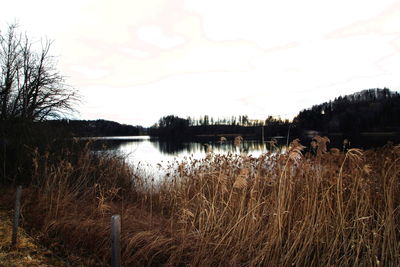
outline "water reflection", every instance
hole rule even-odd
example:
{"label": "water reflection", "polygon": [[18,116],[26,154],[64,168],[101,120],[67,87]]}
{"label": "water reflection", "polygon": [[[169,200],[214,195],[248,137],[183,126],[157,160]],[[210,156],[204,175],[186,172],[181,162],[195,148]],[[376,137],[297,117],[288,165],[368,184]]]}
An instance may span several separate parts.
{"label": "water reflection", "polygon": [[[218,154],[235,153],[248,154],[256,157],[265,152],[279,150],[286,146],[287,141],[286,138],[270,138],[263,142],[260,140],[244,140],[235,145],[235,140],[199,142],[200,141],[184,142],[178,142],[153,139],[148,136],[130,136],[128,137],[102,137],[96,138],[93,144],[94,150],[103,150],[120,152],[128,156],[129,160],[136,162],[143,162],[160,163],[158,162],[182,158],[185,156],[193,156],[197,158],[204,157],[207,153],[211,151]],[[330,139],[329,147],[334,147],[341,148],[344,137],[351,141],[351,147],[366,148],[381,146],[385,144],[389,141],[399,142],[399,136],[391,136],[384,138],[381,136],[365,136],[361,135],[356,137],[338,136],[328,136]],[[302,145],[309,146],[311,139],[301,141]]]}
{"label": "water reflection", "polygon": [[[201,142],[197,141],[189,142],[176,142],[153,139],[147,136],[133,136],[131,137],[108,137],[96,138],[93,144],[96,151],[106,151],[125,155],[129,163],[148,174],[158,176],[162,175],[162,169],[167,169],[172,164],[176,164],[184,160],[202,159],[211,151],[216,154],[245,154],[257,157],[266,152],[282,152],[286,150],[287,138],[271,138],[263,142],[260,140],[244,140],[236,144],[234,140],[225,140],[221,142],[214,141],[210,142]],[[368,148],[375,145],[384,145],[387,141],[391,140],[396,142],[400,141],[398,136],[391,136],[386,138],[365,136],[358,136],[349,139],[352,141],[352,147]],[[331,140],[329,147],[336,147],[341,148],[341,144],[345,136],[329,136]],[[302,144],[309,146],[310,140],[303,140]]]}
{"label": "water reflection", "polygon": [[[220,153],[243,153],[247,154],[258,155],[266,152],[271,149],[268,142],[264,142],[252,140],[245,140],[239,144],[235,144],[231,141],[219,142],[176,142],[156,140],[150,140],[150,142],[159,152],[161,154],[165,156],[171,156],[169,155],[179,156],[182,154],[201,154],[205,155],[207,152]],[[130,144],[123,144],[126,145],[132,145]]]}
{"label": "water reflection", "polygon": [[166,155],[177,155],[185,151],[190,153],[197,152],[199,149],[200,144],[196,143],[173,142],[169,141],[163,141],[153,140],[151,143],[161,154]]}
{"label": "water reflection", "polygon": [[178,162],[189,159],[200,159],[205,157],[209,151],[218,154],[225,154],[229,153],[236,154],[246,154],[256,157],[271,150],[278,150],[279,145],[285,144],[286,140],[281,140],[275,147],[271,147],[270,143],[256,140],[244,140],[239,144],[235,144],[233,140],[229,140],[221,142],[176,142],[154,139],[147,136],[145,137],[141,136],[133,137],[121,137],[115,138],[111,137],[94,139],[94,150],[99,151],[103,151],[114,152],[125,155],[129,163],[136,167],[141,169],[150,174],[159,173],[158,166],[165,168],[169,166],[172,162]]}

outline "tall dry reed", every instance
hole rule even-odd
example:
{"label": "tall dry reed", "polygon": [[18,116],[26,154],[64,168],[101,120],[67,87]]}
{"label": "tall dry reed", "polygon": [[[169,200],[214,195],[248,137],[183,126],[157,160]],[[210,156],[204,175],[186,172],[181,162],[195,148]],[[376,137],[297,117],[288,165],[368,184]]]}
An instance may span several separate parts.
{"label": "tall dry reed", "polygon": [[87,150],[71,159],[67,152],[57,160],[50,161],[53,155],[36,154],[33,161],[36,184],[25,190],[32,197],[24,202],[24,213],[26,224],[37,230],[47,242],[57,243],[73,262],[99,266],[108,265],[110,258],[110,215],[116,213],[122,215],[122,259],[125,266],[163,264],[173,266],[181,265],[204,266],[218,265],[249,266],[347,266],[351,265],[370,266],[400,266],[400,146],[388,145],[380,149],[364,151],[353,148],[344,154],[337,151],[320,153],[316,156],[302,155],[303,147],[297,140],[286,154],[265,154],[258,158],[234,154],[222,155],[209,154],[204,160],[191,159],[182,163],[160,182],[143,181],[121,158],[110,156],[97,156]]}

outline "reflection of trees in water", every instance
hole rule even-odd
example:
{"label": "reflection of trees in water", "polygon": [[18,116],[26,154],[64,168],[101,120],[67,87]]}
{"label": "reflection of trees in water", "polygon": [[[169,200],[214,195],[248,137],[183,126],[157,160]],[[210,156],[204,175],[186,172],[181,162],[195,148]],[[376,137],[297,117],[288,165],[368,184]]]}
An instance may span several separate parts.
{"label": "reflection of trees in water", "polygon": [[157,140],[159,141],[155,141],[151,142],[152,145],[158,149],[161,153],[166,154],[174,154],[185,151],[192,152],[196,152],[200,150],[201,144],[199,143],[189,143],[183,142],[165,141]]}
{"label": "reflection of trees in water", "polygon": [[194,153],[202,152],[206,153],[212,151],[216,153],[229,153],[227,152],[236,153],[250,153],[253,151],[268,151],[269,149],[266,142],[252,140],[246,141],[246,140],[238,144],[234,145],[234,142],[209,142],[205,143],[193,142],[182,142],[160,141],[155,141],[151,142],[153,146],[157,148],[161,153],[166,154],[176,154],[181,152]]}
{"label": "reflection of trees in water", "polygon": [[136,140],[113,139],[98,139],[93,141],[92,142],[92,149],[95,150],[119,150],[124,146],[131,143],[137,143],[145,141],[140,139]]}
{"label": "reflection of trees in water", "polygon": [[[133,144],[139,145],[142,141],[150,142],[160,153],[168,155],[168,154],[172,155],[184,152],[191,154],[200,153],[198,152],[205,153],[212,151],[216,153],[250,153],[254,151],[263,152],[271,151],[271,147],[268,141],[264,142],[257,140],[245,140],[238,144],[233,141],[229,141],[191,142],[183,142],[160,140],[124,140],[112,139],[110,140],[97,140],[93,141],[92,146],[93,150],[123,150],[123,147]],[[274,149],[273,147],[272,151],[279,150],[282,145],[279,141]]]}
{"label": "reflection of trees in water", "polygon": [[258,140],[245,140],[239,144],[230,143],[216,144],[216,148],[217,146],[220,151],[232,152],[241,153],[250,153],[255,151],[260,152],[269,152],[267,151],[274,152],[280,150],[286,145],[275,138],[275,142],[273,147],[272,145],[271,147],[270,142],[266,141],[263,142]]}
{"label": "reflection of trees in water", "polygon": [[[226,141],[194,142],[180,142],[156,140],[125,140],[119,139],[105,140],[103,139],[92,141],[92,151],[99,151],[107,150],[118,151],[124,151],[124,148],[132,146],[137,147],[143,142],[150,142],[161,154],[168,155],[176,155],[182,153],[194,154],[201,153],[205,153],[212,151],[215,153],[232,153],[251,154],[257,152],[275,152],[283,150],[286,143],[286,138],[282,139],[277,138],[276,140],[271,139],[264,142],[257,140],[245,140],[236,146],[234,144],[233,140]],[[400,142],[400,138],[398,135],[392,136],[329,136],[331,143],[329,143],[328,149],[334,147],[341,148],[343,140],[345,137],[351,141],[351,147],[367,148],[381,146],[385,144],[389,141],[392,141],[396,143]],[[310,140],[304,139],[299,142],[308,147],[310,146]],[[274,145],[270,144],[273,140]]]}

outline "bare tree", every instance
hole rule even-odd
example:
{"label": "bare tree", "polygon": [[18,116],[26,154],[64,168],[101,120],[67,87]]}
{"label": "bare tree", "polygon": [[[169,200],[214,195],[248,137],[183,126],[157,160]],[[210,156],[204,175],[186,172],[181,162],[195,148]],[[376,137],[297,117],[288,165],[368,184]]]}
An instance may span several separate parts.
{"label": "bare tree", "polygon": [[31,121],[38,121],[52,117],[58,117],[65,112],[73,111],[73,106],[77,100],[77,94],[76,90],[65,84],[65,78],[57,71],[55,58],[49,54],[52,42],[48,41],[42,41],[39,49],[33,49],[34,43],[30,41],[26,34],[21,34],[17,32],[18,26],[15,24],[10,25],[5,33],[0,32],[0,120],[19,119]]}

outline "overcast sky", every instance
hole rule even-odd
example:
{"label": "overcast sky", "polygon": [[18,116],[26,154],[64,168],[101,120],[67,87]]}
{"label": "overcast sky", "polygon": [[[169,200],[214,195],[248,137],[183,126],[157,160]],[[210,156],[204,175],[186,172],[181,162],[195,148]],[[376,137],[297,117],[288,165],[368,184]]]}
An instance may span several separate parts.
{"label": "overcast sky", "polygon": [[51,54],[59,56],[58,68],[69,84],[78,89],[83,97],[83,102],[78,108],[79,114],[75,117],[83,119],[105,119],[136,125],[150,126],[162,116],[172,114],[184,117],[208,114],[215,117],[246,114],[251,118],[263,119],[270,115],[291,118],[301,110],[339,96],[370,88],[385,87],[398,91],[400,87],[400,1],[386,0],[278,0],[72,0],[66,1],[44,0],[2,1],[0,12],[0,25],[3,30],[8,22],[19,21],[20,29],[35,38],[46,37],[54,40]]}

